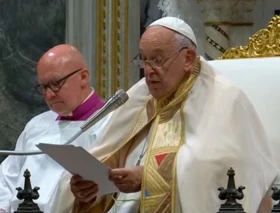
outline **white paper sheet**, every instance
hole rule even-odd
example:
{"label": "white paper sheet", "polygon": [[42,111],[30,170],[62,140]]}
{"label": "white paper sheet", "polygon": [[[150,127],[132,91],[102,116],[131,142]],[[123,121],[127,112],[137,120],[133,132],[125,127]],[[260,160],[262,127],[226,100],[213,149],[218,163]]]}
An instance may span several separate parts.
{"label": "white paper sheet", "polygon": [[91,180],[98,184],[99,188],[99,197],[106,194],[113,193],[118,191],[118,189],[113,182],[108,179],[109,173],[110,168],[109,168],[93,156],[89,154],[86,150],[81,147],[77,147],[72,145],[58,145],[41,143],[36,146],[53,159],[59,164],[72,174],[77,174],[86,180]]}

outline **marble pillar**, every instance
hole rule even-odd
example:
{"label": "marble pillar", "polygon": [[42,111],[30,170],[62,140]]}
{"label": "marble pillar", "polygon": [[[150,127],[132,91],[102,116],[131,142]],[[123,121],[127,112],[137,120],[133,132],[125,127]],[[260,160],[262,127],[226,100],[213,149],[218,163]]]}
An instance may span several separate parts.
{"label": "marble pillar", "polygon": [[94,76],[95,64],[95,57],[96,41],[95,37],[96,29],[95,30],[96,23],[97,1],[87,0],[78,1],[76,0],[66,0],[66,6],[67,10],[66,11],[66,43],[71,44],[76,47],[82,52],[86,59],[88,67],[92,73],[91,80],[94,85],[95,80]]}
{"label": "marble pillar", "polygon": [[[37,62],[44,52],[50,48],[65,41],[65,0],[0,0],[0,149],[13,149],[20,134],[29,120],[36,115],[48,109],[44,101],[43,97],[37,94],[34,87],[37,83],[36,68]],[[3,156],[0,156],[0,161],[3,161]]]}

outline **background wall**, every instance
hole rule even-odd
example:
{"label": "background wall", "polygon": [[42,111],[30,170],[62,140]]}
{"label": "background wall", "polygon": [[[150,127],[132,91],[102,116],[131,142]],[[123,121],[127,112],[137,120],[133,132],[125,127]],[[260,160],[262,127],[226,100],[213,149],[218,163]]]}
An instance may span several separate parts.
{"label": "background wall", "polygon": [[86,58],[91,72],[91,82],[97,92],[104,98],[110,98],[120,87],[126,90],[139,80],[140,72],[131,62],[132,58],[139,53],[138,45],[140,36],[140,1],[124,0],[100,0],[96,1],[90,0],[67,0],[67,42],[75,46],[80,49]]}
{"label": "background wall", "polygon": [[280,10],[280,1],[278,0],[257,0],[257,3],[254,9],[254,29],[252,30],[256,31],[266,26],[269,21],[270,21],[272,16],[274,16],[275,12],[275,10]]}
{"label": "background wall", "polygon": [[259,30],[267,27],[268,23],[272,18],[275,14],[275,10],[280,10],[280,0],[256,0],[255,4],[253,8],[253,26],[248,28],[248,30],[244,30],[244,26],[243,28],[236,29],[234,33],[231,38],[231,46],[233,47],[241,45],[246,45],[248,42],[249,37],[251,36]]}
{"label": "background wall", "polygon": [[[207,9],[206,9],[203,14],[202,10],[205,6],[208,1],[206,0],[160,0],[160,4],[161,8],[164,12],[164,15],[169,15],[182,18],[192,27],[196,35],[198,43],[198,50],[199,54],[204,55],[205,51],[205,33],[204,18],[205,16],[212,17],[218,16],[214,13],[214,6],[210,4],[207,5]],[[252,18],[253,26],[230,26],[229,35],[230,36],[229,47],[235,47],[241,45],[247,45],[249,37],[253,35],[257,31],[261,29],[266,27],[268,23],[274,15],[275,10],[280,10],[280,0],[255,0],[252,9]],[[225,20],[224,16],[228,15],[228,9],[225,5],[215,9],[216,10],[220,9],[221,20]],[[240,8],[245,10],[240,12],[240,14],[247,12],[245,8]],[[220,0],[216,2],[220,5],[222,1]],[[241,4],[244,0],[240,0]],[[201,2],[200,4],[197,2]],[[214,0],[211,1],[215,2]]]}
{"label": "background wall", "polygon": [[[0,0],[0,149],[13,149],[19,135],[28,121],[36,115],[48,109],[44,102],[43,97],[37,94],[34,87],[37,83],[36,68],[37,62],[43,53],[52,47],[65,41],[65,25],[66,21],[65,14],[65,0]],[[4,157],[0,155],[0,162]]]}

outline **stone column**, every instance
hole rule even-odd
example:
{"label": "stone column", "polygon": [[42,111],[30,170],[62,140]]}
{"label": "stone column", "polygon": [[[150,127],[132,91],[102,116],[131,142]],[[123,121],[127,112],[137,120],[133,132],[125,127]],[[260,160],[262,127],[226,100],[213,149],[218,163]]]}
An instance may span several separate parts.
{"label": "stone column", "polygon": [[107,98],[111,96],[120,88],[127,89],[139,80],[139,72],[130,62],[133,57],[138,54],[138,46],[140,35],[140,12],[139,1],[119,0],[97,0],[99,1],[85,0],[80,1],[74,0],[68,0],[67,23],[67,41],[80,49],[86,57],[92,76],[92,84],[101,96]]}
{"label": "stone column", "polygon": [[96,47],[96,41],[95,36],[96,28],[95,30],[96,22],[96,6],[96,1],[88,0],[76,1],[78,0],[67,0],[66,20],[66,43],[72,44],[76,47],[82,52],[86,59],[89,68],[92,73],[91,83],[95,86],[94,74],[95,66],[95,56],[94,58]]}
{"label": "stone column", "polygon": [[254,0],[196,0],[201,4],[204,17],[205,31],[205,37],[206,41],[205,48],[205,55],[209,60],[216,59],[224,53],[231,45],[231,40],[236,39],[236,35],[231,37],[234,27],[240,26],[244,27],[240,33],[245,33],[243,32],[249,29],[246,27],[253,25],[253,17],[252,12]]}

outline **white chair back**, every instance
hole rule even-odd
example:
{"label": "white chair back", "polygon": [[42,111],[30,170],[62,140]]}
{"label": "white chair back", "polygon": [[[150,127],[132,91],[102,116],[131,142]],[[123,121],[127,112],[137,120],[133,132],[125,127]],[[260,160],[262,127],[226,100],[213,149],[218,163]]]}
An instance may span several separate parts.
{"label": "white chair back", "polygon": [[247,95],[255,107],[262,121],[268,135],[268,137],[280,172],[280,57],[270,57],[268,58],[235,59],[225,60],[219,60],[211,61],[210,63],[214,68],[217,71],[221,73],[225,76],[233,83],[243,90]]}

